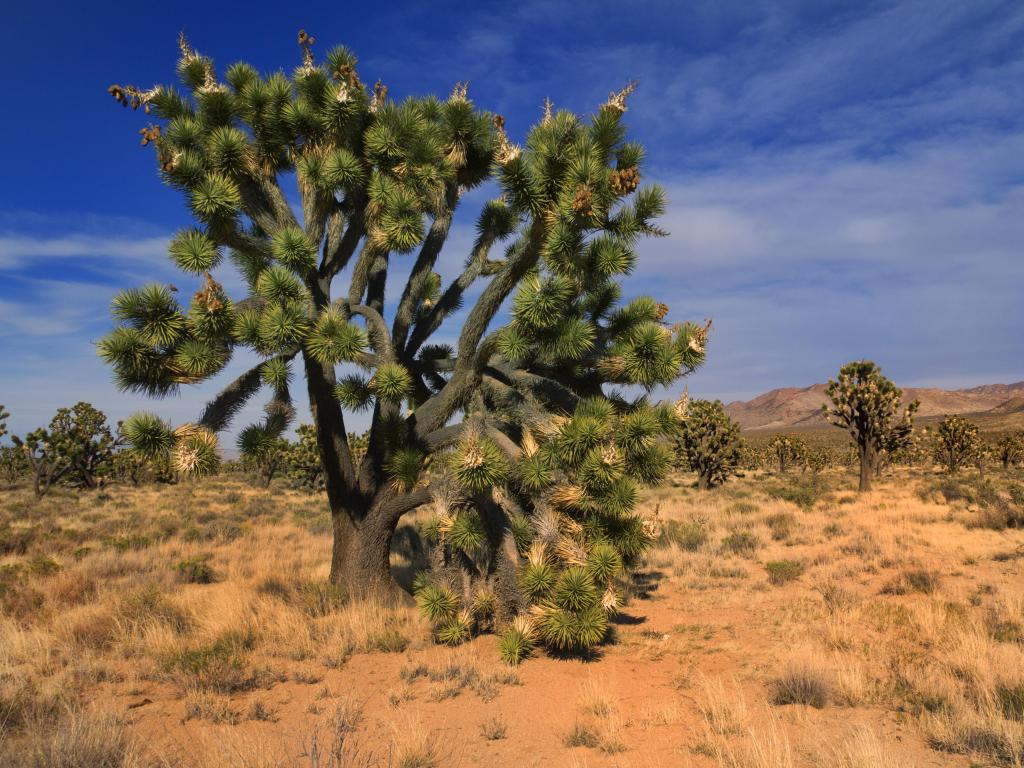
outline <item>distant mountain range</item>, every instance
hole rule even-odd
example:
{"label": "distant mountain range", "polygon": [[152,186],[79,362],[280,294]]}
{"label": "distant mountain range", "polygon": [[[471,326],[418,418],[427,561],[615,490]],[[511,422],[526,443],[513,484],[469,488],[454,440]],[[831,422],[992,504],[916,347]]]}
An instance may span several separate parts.
{"label": "distant mountain range", "polygon": [[[827,400],[824,384],[815,384],[805,388],[790,387],[772,390],[749,401],[734,401],[725,406],[726,412],[746,430],[773,430],[789,428],[813,428],[827,425],[820,408]],[[921,405],[918,414],[922,418],[942,416],[948,414],[972,414],[996,416],[1024,413],[1024,381],[1011,384],[993,384],[958,390],[945,390],[937,388],[904,388],[904,403],[918,399]]]}

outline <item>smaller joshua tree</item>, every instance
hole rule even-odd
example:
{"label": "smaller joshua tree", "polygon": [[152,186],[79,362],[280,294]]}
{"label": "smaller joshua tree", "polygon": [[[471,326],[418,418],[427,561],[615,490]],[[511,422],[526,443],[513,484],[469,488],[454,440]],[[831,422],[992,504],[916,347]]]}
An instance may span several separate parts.
{"label": "smaller joshua tree", "polygon": [[66,479],[81,488],[96,488],[109,469],[116,442],[107,425],[105,415],[88,403],[80,402],[71,408],[60,408],[47,428],[41,428],[28,433],[24,438],[14,437],[14,443],[22,452],[33,476],[35,494],[38,499],[47,494],[56,482]]}
{"label": "smaller joshua tree", "polygon": [[291,484],[301,489],[312,492],[324,490],[324,482],[323,471],[316,439],[315,426],[306,424],[296,427],[297,441],[290,444],[286,459],[285,472]]}
{"label": "smaller joshua tree", "polygon": [[738,469],[742,454],[742,442],[739,425],[727,416],[720,401],[696,400],[688,404],[676,444],[678,453],[689,468],[698,474],[698,488],[704,490],[723,483]]}
{"label": "smaller joshua tree", "polygon": [[1005,471],[1020,463],[1024,460],[1024,432],[1019,433],[1004,435],[997,442],[995,446],[995,452]]}
{"label": "smaller joshua tree", "polygon": [[0,438],[7,434],[7,421],[10,417],[10,413],[5,410],[4,406],[0,403]]}
{"label": "smaller joshua tree", "polygon": [[913,449],[915,441],[913,421],[913,413],[918,409],[919,401],[913,401],[902,418],[894,422],[881,438],[874,468],[876,477],[880,477],[884,467],[895,462],[897,458],[904,455]]}
{"label": "smaller joshua tree", "polygon": [[881,374],[881,370],[874,362],[864,360],[848,363],[841,368],[837,379],[829,381],[825,391],[831,402],[822,406],[825,416],[832,424],[845,429],[850,433],[856,446],[860,468],[859,492],[871,490],[871,477],[881,452],[906,440],[913,430],[913,416],[919,404],[916,400],[899,413],[903,391]]}
{"label": "smaller joshua tree", "polygon": [[955,473],[965,466],[981,458],[982,448],[978,426],[958,415],[948,415],[940,423],[937,430],[935,449],[935,458],[948,472]]}
{"label": "smaller joshua tree", "polygon": [[835,460],[831,450],[821,445],[816,447],[809,447],[804,451],[803,460],[805,469],[809,469],[813,474],[818,474],[832,465]]}
{"label": "smaller joshua tree", "polygon": [[239,436],[237,444],[241,453],[243,466],[253,471],[259,486],[266,488],[270,486],[273,479],[280,469],[286,465],[290,446],[286,439],[270,435],[260,426],[253,425],[243,430]]}
{"label": "smaller joshua tree", "polygon": [[804,455],[804,444],[800,439],[787,435],[775,435],[768,443],[767,448],[768,456],[778,468],[779,473],[785,473],[789,467]]}

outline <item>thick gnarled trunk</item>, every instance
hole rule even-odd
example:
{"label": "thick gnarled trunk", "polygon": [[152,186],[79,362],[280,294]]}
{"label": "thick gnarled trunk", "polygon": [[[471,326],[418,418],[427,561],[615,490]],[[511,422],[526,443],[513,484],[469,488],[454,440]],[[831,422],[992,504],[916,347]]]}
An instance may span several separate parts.
{"label": "thick gnarled trunk", "polygon": [[348,594],[358,597],[377,596],[392,598],[399,598],[399,588],[392,577],[390,566],[390,554],[395,525],[377,510],[371,510],[365,515],[359,513],[358,509],[344,507],[334,508],[332,504],[333,551],[331,563],[330,582],[343,587]]}

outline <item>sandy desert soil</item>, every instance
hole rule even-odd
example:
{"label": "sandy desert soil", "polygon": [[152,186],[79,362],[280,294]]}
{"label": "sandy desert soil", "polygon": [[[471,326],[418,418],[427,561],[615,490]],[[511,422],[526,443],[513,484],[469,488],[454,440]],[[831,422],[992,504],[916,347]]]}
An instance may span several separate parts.
{"label": "sandy desert soil", "polygon": [[[254,490],[239,478],[155,488],[110,487],[102,495],[63,494],[34,503],[25,489],[0,494],[0,764],[38,766],[401,766],[733,766],[737,768],[1021,765],[1024,760],[1024,530],[1000,528],[976,497],[976,472],[954,481],[929,471],[901,469],[859,498],[846,474],[747,477],[702,494],[684,476],[647,494],[665,526],[661,541],[645,560],[610,641],[592,659],[535,656],[514,670],[501,663],[491,634],[456,648],[437,647],[415,609],[356,603],[323,586],[329,551],[328,520],[322,501],[289,489]],[[401,550],[393,556],[396,572],[407,581],[415,565]],[[1002,493],[1024,483],[1018,473],[993,478]]]}

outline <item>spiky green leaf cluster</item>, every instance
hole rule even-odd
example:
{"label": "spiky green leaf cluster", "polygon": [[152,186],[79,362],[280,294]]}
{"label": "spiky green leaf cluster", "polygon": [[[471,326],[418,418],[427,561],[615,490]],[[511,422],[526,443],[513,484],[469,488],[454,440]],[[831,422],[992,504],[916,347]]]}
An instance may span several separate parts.
{"label": "spiky green leaf cluster", "polygon": [[466,441],[453,453],[450,461],[453,474],[464,487],[471,491],[478,491],[498,485],[504,482],[510,471],[508,459],[499,447],[492,441],[485,437],[475,437]]}
{"label": "spiky green leaf cluster", "polygon": [[306,348],[312,357],[320,363],[333,366],[344,361],[355,361],[364,350],[368,343],[365,331],[359,326],[344,319],[338,309],[332,308],[321,314],[316,324],[305,340]]}

